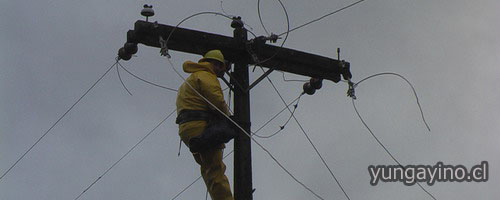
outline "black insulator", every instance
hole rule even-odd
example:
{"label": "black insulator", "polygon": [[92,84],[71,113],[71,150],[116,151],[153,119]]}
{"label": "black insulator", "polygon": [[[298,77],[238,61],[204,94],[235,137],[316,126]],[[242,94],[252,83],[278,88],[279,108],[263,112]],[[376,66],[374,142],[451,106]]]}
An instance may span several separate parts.
{"label": "black insulator", "polygon": [[310,81],[311,86],[315,89],[320,89],[322,86],[322,80],[324,79],[316,78],[311,78]]}
{"label": "black insulator", "polygon": [[307,83],[304,83],[303,88],[303,92],[309,95],[313,95],[315,93],[316,89],[313,88],[309,82],[305,82]]}
{"label": "black insulator", "polygon": [[136,43],[125,43],[124,48],[125,52],[129,54],[133,54],[132,55],[137,53],[138,49],[138,47]]}
{"label": "black insulator", "polygon": [[279,38],[279,36],[275,34],[271,34],[271,37],[270,35],[269,39],[271,42],[272,43],[276,43]]}
{"label": "black insulator", "polygon": [[145,3],[144,7],[141,12],[141,16],[142,15],[146,17],[149,17],[154,16],[154,10],[151,8],[154,6],[150,5],[149,6],[146,4]]}
{"label": "black insulator", "polygon": [[231,18],[234,20],[231,23],[231,27],[234,28],[242,28],[244,25],[242,19],[241,21],[241,17],[235,17]]}
{"label": "black insulator", "polygon": [[130,60],[132,56],[132,54],[128,54],[123,47],[119,49],[118,54],[119,58],[126,61]]}
{"label": "black insulator", "polygon": [[350,80],[352,78],[352,74],[350,70],[350,64],[342,60],[342,64],[343,68],[342,69],[342,73],[341,73],[345,81],[346,80]]}

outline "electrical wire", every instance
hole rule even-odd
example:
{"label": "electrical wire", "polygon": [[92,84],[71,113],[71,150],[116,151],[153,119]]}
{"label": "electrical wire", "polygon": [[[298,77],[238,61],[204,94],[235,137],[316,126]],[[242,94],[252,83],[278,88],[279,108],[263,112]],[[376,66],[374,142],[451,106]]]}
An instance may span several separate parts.
{"label": "electrical wire", "polygon": [[[348,200],[350,200],[350,198],[340,182],[336,177],[322,156],[319,151],[314,144],[304,129],[301,124],[290,109],[287,106],[287,108],[291,114],[297,124],[301,130],[308,141],[311,145],[322,162],[329,172],[332,177],[340,188]],[[286,103],[283,98],[282,96],[269,77],[266,77],[274,89],[277,93],[283,103],[286,105]]]}
{"label": "electrical wire", "polygon": [[175,109],[169,114],[161,121],[139,141],[130,149],[118,160],[102,174],[93,182],[85,189],[84,188],[83,192],[74,199],[75,200],[79,199],[84,193],[85,193],[100,180],[112,169],[121,161],[127,156],[140,144],[148,137],[161,125],[173,114],[176,112],[176,109]]}
{"label": "electrical wire", "polygon": [[56,122],[52,124],[48,130],[29,148],[25,152],[21,157],[19,157],[13,165],[11,165],[7,171],[3,173],[0,179],[1,180],[22,160],[42,139],[63,119],[86,95],[93,89],[118,62],[118,58],[115,63],[110,67],[107,69],[105,73],[101,75],[99,79],[87,90],[84,93],[64,114],[60,116]]}
{"label": "electrical wire", "polygon": [[[223,5],[223,1],[220,1],[220,6],[221,10],[223,13],[224,14],[232,18],[237,16],[234,15],[231,15],[225,12]],[[253,31],[253,28],[248,24],[244,22],[242,23],[249,28],[249,29]]]}
{"label": "electrical wire", "polygon": [[313,23],[322,20],[324,18],[337,13],[341,11],[349,8],[366,0],[359,0],[351,4],[341,8],[332,12],[322,16],[318,18],[308,22],[299,26],[289,30],[286,32],[280,34],[277,36],[281,36],[285,34],[289,34],[291,32],[296,30]]}
{"label": "electrical wire", "polygon": [[[286,19],[287,24],[287,28],[286,35],[279,49],[270,57],[261,61],[256,61],[258,62],[253,65],[256,66],[269,60],[270,60],[276,56],[279,52],[281,48],[283,48],[284,45],[287,39],[289,34],[288,33],[290,29],[290,22],[288,13],[284,5],[281,0],[277,0],[280,4],[283,9]],[[260,9],[260,0],[258,2],[257,8],[258,6],[258,13],[261,23],[265,30],[266,30],[263,23],[261,18]],[[266,31],[266,35],[267,33],[268,35],[270,34]],[[248,53],[252,54],[251,52]]]}
{"label": "electrical wire", "polygon": [[257,10],[259,19],[262,27],[268,36],[270,35],[265,26],[262,20],[260,9],[260,0],[258,0],[257,3]]}
{"label": "electrical wire", "polygon": [[123,87],[128,93],[131,97],[132,95],[132,94],[128,89],[124,83],[121,77],[118,65],[116,65],[117,74],[120,81]]}
{"label": "electrical wire", "polygon": [[385,75],[391,75],[399,77],[408,83],[408,84],[411,88],[415,97],[421,116],[421,117],[429,132],[431,131],[431,130],[424,116],[423,110],[420,103],[417,93],[414,87],[409,80],[408,80],[403,76],[399,74],[391,72],[384,72],[382,73],[378,73],[367,77],[354,84],[354,87],[356,87],[361,83],[365,81],[374,77]]}
{"label": "electrical wire", "polygon": [[[273,117],[265,123],[256,131],[252,133],[253,135],[258,137],[261,138],[265,138],[268,136],[261,136],[256,134],[256,133],[263,128],[277,116],[285,110],[287,109],[285,108],[284,108]],[[184,188],[177,194],[170,200],[174,200],[199,180],[203,177],[201,176],[198,177],[198,178],[194,180],[194,181]],[[295,102],[296,101],[300,100],[300,97],[304,94],[301,94],[301,95],[286,105],[289,106]],[[223,160],[228,156],[234,152],[234,150],[223,157]]]}
{"label": "electrical wire", "polygon": [[204,100],[225,117],[239,129],[244,133],[253,141],[265,152],[266,152],[271,159],[284,171],[296,182],[302,186],[318,198],[323,200],[325,198],[323,198],[316,193],[299,180],[287,169],[272,155],[270,151],[261,144],[250,134],[232,119],[228,116],[205,97],[198,92],[189,82],[186,82],[185,78],[179,73],[177,69],[175,69],[174,65],[169,57],[167,57],[167,59],[170,65],[174,71],[195,93]]}
{"label": "electrical wire", "polygon": [[392,154],[379,139],[375,136],[373,132],[366,123],[363,119],[358,111],[356,106],[355,103],[354,99],[352,99],[352,103],[355,111],[359,118],[363,124],[367,129],[370,133],[375,139],[377,142],[386,152],[400,167],[404,167],[403,166]]}
{"label": "electrical wire", "polygon": [[118,65],[123,69],[129,74],[134,77],[148,84],[164,89],[172,91],[177,92],[177,90],[172,88],[167,87],[151,82],[140,77],[134,74],[125,68],[122,64],[118,62]]}
{"label": "electrical wire", "polygon": [[[233,18],[222,13],[209,11],[204,11],[206,12],[200,12],[189,16],[180,21],[171,31],[168,36],[166,40],[166,44],[168,44],[168,42],[173,33],[181,24],[187,20],[196,16],[208,14],[210,14],[222,16],[231,20],[233,20]],[[246,31],[250,32],[254,37],[257,37],[252,31],[248,30]]]}
{"label": "electrical wire", "polygon": [[[380,73],[369,76],[354,84],[353,87],[356,88],[361,82],[365,81],[374,77],[385,75],[393,75],[401,78],[407,82],[410,86],[414,94],[419,108],[422,116],[423,121],[430,132],[430,128],[425,120],[424,116],[416,91],[411,83],[403,76],[399,74],[390,72],[383,72],[385,73]],[[354,98],[352,98],[352,104],[355,111],[358,117],[362,123],[377,142],[384,150],[401,168],[405,170],[406,169],[395,157],[378,138],[364,120],[360,114],[355,104]],[[416,181],[414,182],[426,193],[433,199],[436,200],[436,198],[418,182]]]}
{"label": "electrical wire", "polygon": [[[297,108],[298,104],[298,101],[297,104],[294,105],[294,108],[290,116],[283,125],[278,128],[281,128],[272,134],[265,136],[261,136],[254,133],[254,135],[260,138],[270,138],[276,135],[283,130],[284,130],[284,129],[291,119]],[[287,108],[282,109],[284,110]]]}
{"label": "electrical wire", "polygon": [[[266,136],[258,135],[257,133],[273,120],[289,107],[291,105],[296,101],[297,101],[297,104],[303,94],[301,93],[299,96],[288,104],[280,111],[271,118],[266,122],[259,128],[255,131],[256,132],[251,133],[257,137],[262,138],[270,138],[270,136]],[[288,124],[288,119],[287,122]]]}
{"label": "electrical wire", "polygon": [[[170,200],[174,200],[178,197],[189,188],[202,178],[201,174],[199,177],[198,175],[198,178],[193,181],[187,186],[185,187]],[[230,152],[221,159],[223,160],[234,152],[234,150],[233,150]]]}
{"label": "electrical wire", "polygon": [[[352,103],[356,113],[363,124],[367,129],[373,137],[377,142],[386,152],[401,168],[405,169],[405,168],[392,154],[378,138],[369,127],[363,119],[357,109],[355,105],[354,99],[352,99]],[[436,198],[428,191],[418,182],[416,182],[417,185],[433,199],[436,200]]]}

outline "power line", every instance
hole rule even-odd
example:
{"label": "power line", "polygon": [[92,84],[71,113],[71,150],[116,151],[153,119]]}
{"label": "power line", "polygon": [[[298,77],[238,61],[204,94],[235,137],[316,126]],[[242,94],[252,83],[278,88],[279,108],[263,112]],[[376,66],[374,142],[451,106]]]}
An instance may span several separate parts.
{"label": "power line", "polygon": [[391,72],[384,72],[382,73],[378,73],[367,77],[354,84],[354,87],[356,87],[361,83],[365,81],[374,77],[385,75],[391,75],[396,76],[404,80],[411,88],[416,100],[421,116],[422,119],[428,130],[428,131],[432,131],[431,130],[428,124],[425,119],[422,107],[421,106],[417,93],[414,87],[408,79],[407,79],[403,76],[399,74]]}
{"label": "power line", "polygon": [[152,82],[144,79],[134,74],[128,70],[122,65],[118,61],[118,66],[119,64],[122,69],[123,69],[129,74],[138,79],[148,84],[164,89],[172,91],[177,92],[177,90],[172,88],[166,87]]}
{"label": "power line", "polygon": [[291,32],[296,30],[313,23],[322,20],[324,18],[337,13],[341,11],[351,7],[364,1],[366,0],[360,0],[341,8],[332,12],[322,16],[318,18],[308,22],[299,26],[289,30],[286,32],[280,34],[279,36],[281,36],[285,34],[287,34]]}
{"label": "power line", "polygon": [[[220,2],[220,6],[221,10],[223,13],[224,14],[230,17],[236,17],[235,15],[231,15],[226,12],[225,11],[223,5],[223,1],[221,0]],[[249,29],[253,31],[253,28],[248,24],[244,22],[242,23],[249,28]]]}
{"label": "power line", "polygon": [[[365,122],[358,111],[355,105],[354,99],[352,99],[352,103],[356,113],[363,124],[374,138],[379,144],[386,152],[398,165],[404,169],[406,168],[392,155],[392,154],[378,138],[372,131],[369,127]],[[418,182],[416,182],[417,185],[432,198],[435,200],[437,199],[428,191]]]}
{"label": "power line", "polygon": [[261,25],[266,33],[266,35],[270,35],[265,26],[262,20],[260,9],[260,0],[258,0],[257,3],[257,11],[258,15]]}
{"label": "power line", "polygon": [[118,58],[117,60],[112,66],[107,69],[105,73],[101,75],[99,79],[77,100],[64,114],[60,116],[58,120],[54,123],[51,126],[31,147],[20,157],[18,159],[7,171],[3,173],[3,174],[0,178],[0,180],[6,176],[26,155],[47,135],[70,111],[91,91],[105,76],[118,62]]}
{"label": "power line", "polygon": [[258,132],[274,119],[285,110],[292,104],[296,101],[298,102],[294,105],[294,109],[292,113],[292,114],[294,113],[297,107],[300,100],[300,97],[304,94],[301,94],[301,95],[288,104],[287,103],[286,107],[276,114],[265,123],[258,129],[252,134],[256,136],[256,137],[263,138],[270,138],[281,132],[291,119],[292,115],[291,115],[285,123],[284,125],[280,126],[280,130],[279,130],[272,134],[267,136],[258,135],[257,132]]}
{"label": "power line", "polygon": [[123,87],[128,93],[131,97],[132,95],[132,94],[128,89],[124,83],[121,77],[118,65],[116,65],[117,74],[120,81]]}
{"label": "power line", "polygon": [[84,189],[82,193],[75,198],[75,200],[79,199],[82,195],[86,192],[101,179],[113,168],[122,160],[131,152],[141,143],[149,136],[161,125],[173,114],[176,112],[176,109],[175,109],[169,114],[159,123],[149,132],[139,141],[130,149],[118,160],[101,175],[85,189]]}
{"label": "power line", "polygon": [[[393,75],[401,78],[407,82],[410,86],[414,94],[419,108],[422,116],[423,121],[430,132],[430,128],[425,120],[424,116],[416,91],[411,83],[403,76],[399,74],[390,72],[383,72],[385,73],[380,73],[369,76],[354,84],[353,87],[354,88],[362,82],[371,78],[384,75]],[[378,138],[369,127],[364,120],[358,111],[356,106],[355,103],[354,98],[352,98],[352,104],[355,111],[362,123],[377,142],[386,152],[402,169],[406,169],[405,168],[392,154]],[[418,182],[416,181],[415,181],[418,186],[433,199],[436,200],[436,198]]]}
{"label": "power line", "polygon": [[[202,178],[201,174],[199,177],[192,182],[187,186],[184,188],[171,199],[171,200],[175,200],[178,197],[189,188]],[[228,154],[223,157],[223,160],[234,152],[234,150],[232,150],[232,151],[228,153]]]}
{"label": "power line", "polygon": [[403,166],[390,152],[381,141],[377,138],[369,127],[363,119],[358,111],[354,101],[354,99],[352,99],[352,104],[356,113],[363,124],[367,129],[370,133],[375,139],[377,142],[386,152],[399,166],[403,167]]}
{"label": "power line", "polygon": [[[165,42],[165,44],[168,44],[168,42],[173,33],[181,24],[187,20],[196,16],[210,14],[222,16],[229,19],[229,20],[233,20],[233,18],[229,16],[222,13],[209,11],[204,11],[206,12],[202,12],[196,13],[187,17],[182,20],[172,29],[167,38]],[[246,31],[250,32],[254,37],[258,37],[251,31],[249,30]]]}
{"label": "power line", "polygon": [[[277,0],[280,4],[284,12],[286,19],[287,24],[287,28],[286,35],[281,45],[280,46],[281,48],[277,50],[276,51],[273,55],[268,58],[267,58],[262,61],[256,61],[257,63],[253,64],[256,66],[267,61],[272,59],[273,58],[277,55],[279,51],[284,45],[289,35],[288,33],[290,29],[290,22],[288,13],[284,5],[281,0]],[[266,31],[266,34],[269,35],[269,34],[265,28],[261,18],[260,9],[260,0],[259,0],[257,5],[259,18],[262,25]],[[254,55],[252,52],[249,52],[249,54]]]}
{"label": "power line", "polygon": [[[346,198],[350,200],[350,198],[339,181],[333,173],[332,171],[322,156],[319,151],[314,144],[304,129],[301,124],[290,109],[287,106],[287,108],[303,133],[311,145],[322,162],[329,172],[332,177],[340,188],[346,197]],[[286,103],[283,98],[282,96],[274,85],[269,77],[266,77],[271,84],[274,89],[275,90],[282,101],[286,106]]]}

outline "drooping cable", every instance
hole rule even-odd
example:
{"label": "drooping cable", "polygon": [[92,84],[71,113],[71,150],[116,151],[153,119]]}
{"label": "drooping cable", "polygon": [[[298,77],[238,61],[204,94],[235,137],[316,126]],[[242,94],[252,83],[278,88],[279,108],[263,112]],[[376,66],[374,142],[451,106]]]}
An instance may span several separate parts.
{"label": "drooping cable", "polygon": [[[262,129],[268,124],[272,121],[284,111],[291,105],[297,101],[297,104],[295,105],[298,105],[298,102],[303,94],[301,93],[297,98],[293,100],[289,103],[280,111],[272,117],[266,122],[262,125],[255,131],[256,132],[251,133],[257,137],[262,138],[269,138],[277,134],[281,129],[276,132],[273,134],[269,136],[258,135],[257,133]],[[291,117],[290,115],[290,117],[285,124],[286,125],[290,119]],[[294,106],[294,111],[296,108],[296,106]]]}
{"label": "drooping cable", "polygon": [[22,156],[18,158],[14,164],[12,164],[6,172],[4,172],[0,178],[0,180],[4,178],[24,157],[45,137],[68,113],[89,93],[108,73],[118,62],[118,58],[115,63],[110,67],[107,69],[105,73],[101,75],[99,79],[87,90],[84,93],[65,113],[58,118],[55,123],[53,123],[47,131],[29,148],[24,152]]}
{"label": "drooping cable", "polygon": [[284,35],[308,25],[321,20],[329,16],[337,13],[341,11],[349,8],[366,0],[359,0],[351,4],[334,11],[322,16],[318,18],[301,25],[297,27],[291,29],[286,32],[279,34],[279,36],[280,36]]}
{"label": "drooping cable", "polygon": [[[392,154],[378,138],[369,127],[361,116],[356,107],[354,99],[352,99],[352,104],[357,115],[363,124],[367,129],[369,132],[377,142],[386,152],[402,169],[406,169],[405,168]],[[416,182],[417,185],[432,198],[435,200],[437,199],[428,191],[418,182]]]}
{"label": "drooping cable", "polygon": [[169,57],[167,57],[167,59],[170,65],[174,71],[181,79],[185,81],[190,88],[200,97],[203,99],[215,109],[225,117],[239,129],[249,137],[256,144],[265,152],[266,152],[271,159],[284,171],[295,181],[306,189],[318,198],[320,199],[324,199],[303,183],[299,180],[274,157],[269,150],[252,137],[252,135],[250,134],[238,124],[217,107],[205,97],[198,92],[192,85],[187,82],[186,81],[184,77],[179,73],[177,69],[175,69],[174,65]]}
{"label": "drooping cable", "polygon": [[367,77],[354,84],[354,87],[356,87],[361,83],[365,81],[374,77],[386,75],[391,75],[396,76],[404,80],[411,88],[416,100],[421,116],[422,119],[428,130],[428,131],[432,131],[431,130],[427,122],[426,122],[422,107],[421,106],[417,93],[414,87],[408,79],[407,79],[403,76],[399,74],[391,72],[385,72],[381,73],[378,73]]}
{"label": "drooping cable", "polygon": [[177,90],[172,88],[167,87],[151,82],[140,77],[134,74],[128,70],[119,62],[118,61],[118,65],[123,69],[129,74],[134,77],[148,84],[164,89],[172,91],[177,92]]}
{"label": "drooping cable", "polygon": [[140,140],[130,149],[118,160],[102,174],[93,182],[77,196],[74,200],[76,200],[78,199],[85,193],[100,180],[112,169],[121,161],[127,156],[140,144],[148,137],[161,125],[172,115],[176,112],[176,109],[175,109],[171,112],[162,120],[150,131]]}
{"label": "drooping cable", "polygon": [[[301,124],[290,109],[287,106],[287,108],[291,114],[291,116],[292,116],[306,138],[311,145],[322,162],[329,172],[332,177],[335,181],[344,194],[348,200],[350,200],[350,198],[340,182],[336,177],[325,160],[322,156],[319,151],[316,147],[312,141],[309,137],[305,130],[302,126]],[[269,77],[266,77],[284,104],[286,105],[286,103],[283,98],[279,91],[277,89]]]}
{"label": "drooping cable", "polygon": [[[399,74],[391,72],[385,72],[381,73],[378,73],[367,77],[359,81],[353,85],[353,88],[355,88],[361,83],[374,77],[386,75],[391,75],[396,76],[404,80],[411,88],[416,99],[417,104],[419,108],[422,118],[422,119],[428,130],[429,131],[431,131],[429,126],[426,121],[424,116],[423,111],[419,102],[419,99],[415,89],[409,80],[407,79],[403,76]],[[392,154],[378,138],[364,120],[357,109],[356,105],[355,104],[354,98],[352,98],[352,104],[355,111],[358,117],[362,123],[377,142],[386,152],[402,169],[406,169],[405,168]],[[436,200],[436,198],[418,182],[416,181],[415,181],[418,186],[433,199]]]}
{"label": "drooping cable", "polygon": [[[209,11],[204,11],[206,12],[200,12],[189,16],[180,21],[171,31],[168,36],[166,40],[166,44],[168,44],[168,42],[173,33],[182,23],[191,18],[201,15],[211,14],[216,15],[222,16],[231,20],[233,19],[233,18],[222,13]],[[252,31],[248,30],[246,31],[250,32],[254,37],[257,37]]]}
{"label": "drooping cable", "polygon": [[[290,22],[288,13],[284,5],[281,0],[277,0],[280,4],[284,12],[286,19],[287,24],[287,28],[286,35],[278,50],[271,56],[261,61],[259,59],[254,65],[256,66],[269,60],[270,60],[276,56],[283,47],[287,39],[289,34],[288,33],[290,29]],[[261,18],[259,4],[260,4],[260,0],[258,2],[258,14],[263,27],[264,27],[264,25]],[[252,52],[248,52],[252,55],[254,54]],[[269,34],[266,30],[266,34],[268,34],[269,36]]]}
{"label": "drooping cable", "polygon": [[119,67],[120,66],[116,65],[117,74],[120,81],[123,87],[128,93],[131,97],[132,95],[132,94],[128,89],[124,83],[121,77]]}
{"label": "drooping cable", "polygon": [[369,132],[374,138],[377,142],[386,152],[399,166],[403,167],[403,166],[392,154],[378,138],[369,127],[361,116],[356,107],[354,99],[352,99],[352,104],[355,111],[359,118],[363,124],[367,129]]}
{"label": "drooping cable", "polygon": [[278,130],[272,134],[266,136],[262,136],[254,134],[256,136],[260,138],[270,138],[276,135],[283,130],[284,130],[284,129],[291,119],[293,115],[297,108],[298,104],[298,103],[294,105],[294,108],[290,116],[283,125],[279,126],[279,130]]}
{"label": "drooping cable", "polygon": [[265,26],[262,19],[260,9],[260,0],[258,0],[257,3],[257,11],[258,15],[261,25],[264,30],[266,34],[267,35],[269,36],[270,35]]}
{"label": "drooping cable", "polygon": [[[220,6],[221,10],[223,13],[224,14],[232,18],[237,16],[234,15],[231,15],[226,12],[225,11],[223,5],[223,1],[221,0],[220,2]],[[253,27],[252,27],[248,24],[244,22],[242,23],[249,28],[249,29],[253,31]]]}

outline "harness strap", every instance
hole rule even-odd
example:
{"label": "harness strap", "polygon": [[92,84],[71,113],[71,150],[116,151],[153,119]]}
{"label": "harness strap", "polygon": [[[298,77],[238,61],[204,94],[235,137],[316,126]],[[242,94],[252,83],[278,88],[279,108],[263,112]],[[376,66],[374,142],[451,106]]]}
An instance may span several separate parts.
{"label": "harness strap", "polygon": [[185,110],[181,110],[176,119],[176,124],[181,124],[192,121],[206,121],[208,122],[212,117],[213,119],[214,115],[212,112],[203,110],[189,110],[183,109]]}

